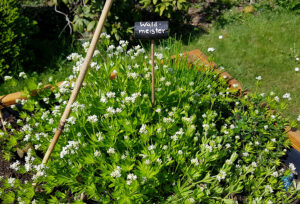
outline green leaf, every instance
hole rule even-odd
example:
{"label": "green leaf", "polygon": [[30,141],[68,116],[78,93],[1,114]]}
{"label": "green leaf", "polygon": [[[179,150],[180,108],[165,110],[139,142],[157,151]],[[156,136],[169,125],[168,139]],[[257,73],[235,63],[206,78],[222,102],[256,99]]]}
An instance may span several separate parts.
{"label": "green leaf", "polygon": [[96,24],[96,21],[93,21],[89,22],[89,23],[87,27],[87,31],[89,32],[93,30]]}
{"label": "green leaf", "polygon": [[234,204],[236,202],[234,200],[230,199],[223,199],[222,201],[226,204]]}
{"label": "green leaf", "polygon": [[161,17],[165,9],[165,5],[162,5],[160,8],[160,15]]}

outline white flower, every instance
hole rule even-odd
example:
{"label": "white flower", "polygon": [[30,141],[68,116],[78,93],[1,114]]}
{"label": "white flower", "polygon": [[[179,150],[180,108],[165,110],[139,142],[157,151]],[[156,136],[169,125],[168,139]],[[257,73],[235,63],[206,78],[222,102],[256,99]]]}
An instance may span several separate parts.
{"label": "white flower", "polygon": [[191,158],[191,164],[195,164],[193,165],[197,166],[199,165],[199,162],[197,158],[193,158],[192,160]]}
{"label": "white flower", "polygon": [[247,152],[245,152],[241,154],[245,157],[249,156],[249,153]]}
{"label": "white flower", "polygon": [[69,121],[69,123],[74,125],[76,120],[76,118],[72,116],[73,117],[68,118],[67,121],[68,123]]}
{"label": "white flower", "polygon": [[215,48],[211,47],[210,48],[209,47],[207,51],[210,52],[214,52],[215,50]]}
{"label": "white flower", "polygon": [[171,135],[171,139],[175,142],[179,139],[178,138],[176,134],[172,136]]}
{"label": "white flower", "polygon": [[136,180],[137,178],[137,176],[132,173],[130,173],[129,175],[128,173],[127,179],[130,180]]}
{"label": "white flower", "polygon": [[191,203],[194,203],[195,202],[194,198],[190,198],[187,200]]}
{"label": "white flower", "polygon": [[109,107],[105,110],[110,114],[112,114],[112,115],[116,113],[116,111],[113,107]]}
{"label": "white flower", "polygon": [[101,155],[101,152],[97,150],[94,152],[94,156],[96,157]]}
{"label": "white flower", "polygon": [[273,190],[271,186],[270,185],[266,185],[265,187],[265,191],[271,193],[273,192]]}
{"label": "white flower", "polygon": [[27,77],[26,73],[24,72],[20,72],[19,75],[19,77],[26,79]]}
{"label": "white flower", "polygon": [[277,171],[276,171],[272,173],[271,176],[276,177],[280,176],[279,175]]}
{"label": "white flower", "polygon": [[121,167],[117,166],[116,169],[109,175],[113,178],[117,178],[121,177]]}
{"label": "white flower", "polygon": [[225,146],[227,149],[231,147],[231,146],[228,142]]}
{"label": "white flower", "polygon": [[265,125],[264,128],[266,131],[268,129],[268,125]]}
{"label": "white flower", "polygon": [[150,149],[150,151],[155,149],[156,147],[156,146],[152,144],[152,146],[151,144],[148,148],[149,151]]}
{"label": "white flower", "polygon": [[88,116],[87,121],[92,122],[90,123],[95,123],[99,120],[98,119],[96,115],[91,115],[93,116]]}
{"label": "white flower", "polygon": [[294,58],[297,60],[295,61],[299,61],[299,58],[298,57]]}
{"label": "white flower", "polygon": [[167,144],[166,146],[165,144],[162,149],[165,150],[169,149],[168,148]]}
{"label": "white flower", "polygon": [[5,76],[4,79],[6,81],[12,79],[12,77],[10,76]]}
{"label": "white flower", "polygon": [[189,83],[190,86],[193,86],[194,84],[193,80],[192,82]]}
{"label": "white flower", "polygon": [[[134,72],[132,73],[127,73],[127,76],[130,78],[137,79],[137,78],[139,75],[140,74]],[[151,74],[151,73],[150,72],[150,74]]]}
{"label": "white flower", "polygon": [[274,138],[271,139],[272,142],[276,142],[276,139]]}
{"label": "white flower", "polygon": [[175,121],[173,119],[164,117],[163,120],[164,123],[170,123]]}
{"label": "white flower", "polygon": [[109,98],[115,98],[115,92],[110,92],[106,93],[106,96]]}
{"label": "white flower", "polygon": [[107,103],[107,100],[105,96],[102,96],[100,100],[100,102],[105,103]]}
{"label": "white flower", "polygon": [[165,84],[166,86],[170,86],[171,84],[170,80],[169,82],[168,80]]}
{"label": "white flower", "polygon": [[219,35],[219,39],[222,39],[224,37],[221,35]]}
{"label": "white flower", "polygon": [[163,54],[161,53],[154,53],[154,54],[160,61],[163,57]]}
{"label": "white flower", "polygon": [[295,70],[297,72],[299,72],[300,68],[298,67],[296,67]]}
{"label": "white flower", "polygon": [[14,186],[15,182],[15,178],[10,178],[12,177],[8,178],[8,183],[12,186]]}
{"label": "white flower", "polygon": [[151,163],[149,159],[147,159],[146,161],[145,159],[145,164],[149,165]]}
{"label": "white flower", "polygon": [[297,121],[299,121],[300,123],[300,114],[297,119]]}
{"label": "white flower", "polygon": [[160,164],[162,163],[162,160],[159,158],[157,158],[156,162]]}
{"label": "white flower", "polygon": [[77,53],[71,53],[68,57],[67,55],[67,60],[72,60],[76,61],[79,60],[82,56]]}
{"label": "white flower", "polygon": [[220,181],[226,178],[226,174],[227,175],[225,171],[221,170],[219,174],[217,176],[217,180]]}
{"label": "white flower", "polygon": [[161,109],[159,108],[155,110],[157,111],[155,112],[160,113],[161,111]]}
{"label": "white flower", "polygon": [[212,146],[211,146],[207,144],[205,147],[210,151],[208,152],[212,152]]}
{"label": "white flower", "polygon": [[261,76],[257,76],[256,79],[257,80],[259,81],[263,79],[262,78]]}
{"label": "white flower", "polygon": [[286,93],[281,97],[289,100],[291,100],[291,98],[290,93]]}
{"label": "white flower", "polygon": [[183,153],[182,150],[179,150],[178,153],[180,155],[184,154]]}
{"label": "white flower", "polygon": [[289,166],[290,170],[295,171],[296,169],[295,165],[292,163],[290,163]]}
{"label": "white flower", "polygon": [[20,163],[17,159],[17,161],[10,165],[10,168],[16,170],[14,171],[18,171],[20,168]]}
{"label": "white flower", "polygon": [[276,102],[279,102],[279,97],[277,96],[275,96],[274,99]]}
{"label": "white flower", "polygon": [[107,150],[108,155],[109,154],[114,154],[115,153],[115,149],[111,147]]}
{"label": "white flower", "polygon": [[144,124],[142,124],[141,129],[140,127],[139,133],[143,134],[147,134],[148,130],[147,132],[146,125]]}

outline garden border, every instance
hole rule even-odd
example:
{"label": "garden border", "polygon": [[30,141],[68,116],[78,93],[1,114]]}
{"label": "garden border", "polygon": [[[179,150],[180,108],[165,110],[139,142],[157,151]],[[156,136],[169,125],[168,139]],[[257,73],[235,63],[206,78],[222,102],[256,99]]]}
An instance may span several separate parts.
{"label": "garden border", "polygon": [[[222,77],[227,80],[227,83],[230,89],[235,89],[242,93],[242,85],[239,81],[235,79],[227,72],[222,72],[222,70],[218,69],[218,65],[214,62],[210,62],[207,57],[207,56],[202,53],[199,49],[196,49],[191,51],[184,53],[184,56],[187,56],[189,62],[197,63],[201,63],[205,65],[207,67],[211,69],[213,69]],[[21,92],[16,92],[14,93],[9,94],[1,96],[0,97],[0,110],[11,105],[17,104],[17,100],[26,99],[28,98]],[[294,148],[300,152],[300,130],[295,129],[288,126],[285,129],[288,136],[291,141],[293,149]],[[53,86],[48,84],[43,87],[44,89],[48,88],[51,89],[55,88]],[[34,91],[30,94],[33,96],[36,95],[38,91]],[[178,57],[178,55],[174,55],[170,57],[174,59]],[[60,82],[56,85],[59,87],[63,82]]]}
{"label": "garden border", "polygon": [[[242,89],[242,86],[240,82],[232,77],[228,72],[222,72],[219,68],[218,70],[218,65],[214,62],[209,62],[209,61],[206,55],[205,55],[198,49],[188,52],[189,57],[190,55],[195,56],[190,58],[193,60],[198,59],[202,62],[204,62],[206,66],[212,69],[215,69],[218,74],[222,77],[227,80],[227,82],[228,86],[232,89],[236,89],[240,91],[241,93]],[[285,130],[292,144],[292,147],[296,149],[299,153],[300,151],[300,130],[298,130],[295,128],[291,128],[290,126],[286,126]]]}

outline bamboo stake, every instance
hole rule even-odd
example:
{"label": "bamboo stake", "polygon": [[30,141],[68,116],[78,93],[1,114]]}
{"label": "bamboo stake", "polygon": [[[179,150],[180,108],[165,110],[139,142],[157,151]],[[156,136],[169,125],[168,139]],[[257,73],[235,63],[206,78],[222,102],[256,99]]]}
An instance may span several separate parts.
{"label": "bamboo stake", "polygon": [[155,70],[154,65],[154,40],[151,40],[151,53],[152,69],[152,106],[154,109],[155,97],[155,78],[154,74]]}
{"label": "bamboo stake", "polygon": [[2,125],[4,131],[7,132],[6,128],[4,124],[4,119],[2,114],[2,110],[0,108],[0,117]]}
{"label": "bamboo stake", "polygon": [[[84,79],[91,61],[97,42],[102,30],[105,21],[112,4],[113,0],[106,0],[106,2],[96,28],[94,35],[83,64],[81,68],[80,73],[77,79],[76,83],[69,100],[65,110],[61,118],[60,123],[51,142],[45,155],[43,159],[42,164],[46,164],[49,158],[64,127],[67,119],[69,116],[71,111],[72,105],[75,101],[78,95]],[[40,172],[41,171],[37,172],[36,176],[40,176]],[[35,182],[33,185],[36,186]]]}

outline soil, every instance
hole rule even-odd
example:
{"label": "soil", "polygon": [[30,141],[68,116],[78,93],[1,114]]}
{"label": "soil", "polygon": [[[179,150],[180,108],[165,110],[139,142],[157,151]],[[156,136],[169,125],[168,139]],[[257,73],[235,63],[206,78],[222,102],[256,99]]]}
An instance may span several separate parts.
{"label": "soil", "polygon": [[[14,170],[10,168],[10,165],[15,162],[13,161],[7,161],[3,158],[2,151],[3,147],[0,139],[0,176],[7,178],[12,177],[20,179],[20,180],[23,184],[26,181],[30,181],[32,176],[28,174],[22,174],[18,173]],[[1,109],[1,112],[3,117],[3,121],[4,121],[11,124],[14,129],[18,130],[19,128],[18,124],[17,126],[18,112],[15,111],[8,107]],[[2,122],[2,120],[0,120],[0,129],[4,129]],[[23,164],[24,166],[24,161],[20,161],[22,165]],[[17,154],[14,156],[18,157]],[[19,105],[18,108],[20,108]]]}

